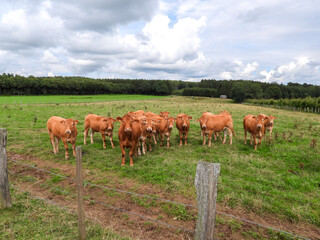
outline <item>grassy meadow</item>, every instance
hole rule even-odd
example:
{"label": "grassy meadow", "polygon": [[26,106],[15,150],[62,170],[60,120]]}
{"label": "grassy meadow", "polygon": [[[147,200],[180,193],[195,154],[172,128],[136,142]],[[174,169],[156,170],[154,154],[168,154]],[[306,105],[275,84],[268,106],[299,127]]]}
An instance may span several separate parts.
{"label": "grassy meadow", "polygon": [[[0,97],[0,128],[8,128],[8,141],[7,148],[8,152],[34,156],[45,160],[75,164],[75,157],[64,160],[64,151],[62,142],[60,142],[60,154],[54,155],[46,128],[46,121],[53,115],[79,120],[77,144],[82,146],[84,167],[93,171],[114,174],[120,179],[124,177],[138,181],[142,184],[149,183],[159,186],[170,194],[180,194],[196,201],[194,180],[197,162],[201,160],[221,164],[218,189],[218,201],[221,206],[237,209],[263,216],[267,214],[292,222],[298,222],[310,224],[320,227],[320,169],[319,144],[311,144],[319,141],[320,123],[320,115],[237,104],[233,103],[229,100],[194,97],[164,97],[144,96],[112,95],[108,96],[83,96],[75,98],[66,96],[34,97]],[[126,166],[121,168],[121,154],[117,134],[120,123],[115,123],[114,136],[115,149],[112,149],[108,138],[106,144],[108,149],[103,149],[101,135],[96,132],[94,136],[95,144],[90,144],[89,136],[85,147],[83,143],[84,117],[90,113],[113,117],[122,116],[129,111],[134,111],[140,109],[157,113],[161,111],[170,111],[170,116],[175,116],[180,113],[185,113],[192,116],[190,131],[188,139],[188,146],[179,146],[178,132],[176,128],[172,131],[171,140],[171,148],[161,147],[157,145],[153,147],[153,151],[142,156],[134,157],[134,166],[130,168],[128,153],[126,157]],[[219,141],[213,141],[211,147],[203,146],[199,123],[195,120],[200,117],[203,111],[217,113],[222,110],[226,110],[232,113],[236,138],[233,138],[233,145],[223,144]],[[256,152],[250,144],[244,145],[244,137],[242,121],[244,116],[251,114],[257,115],[261,113],[277,116],[271,142],[264,140],[261,147]],[[99,184],[109,184],[109,182],[100,180]],[[72,155],[70,144],[68,153]]]}

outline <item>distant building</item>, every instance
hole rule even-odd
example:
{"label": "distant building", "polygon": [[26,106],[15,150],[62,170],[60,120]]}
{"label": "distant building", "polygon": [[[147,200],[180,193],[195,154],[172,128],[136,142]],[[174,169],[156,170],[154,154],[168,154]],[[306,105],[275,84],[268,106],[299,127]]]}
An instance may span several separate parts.
{"label": "distant building", "polygon": [[227,97],[227,95],[220,95],[220,98],[226,99]]}

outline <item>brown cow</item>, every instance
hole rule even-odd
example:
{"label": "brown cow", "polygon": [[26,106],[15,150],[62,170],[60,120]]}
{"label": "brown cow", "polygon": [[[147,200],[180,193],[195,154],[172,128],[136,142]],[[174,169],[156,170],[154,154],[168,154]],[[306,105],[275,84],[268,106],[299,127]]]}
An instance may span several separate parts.
{"label": "brown cow", "polygon": [[161,135],[160,146],[164,145],[162,144],[164,137],[164,135],[167,139],[167,147],[170,147],[170,137],[172,129],[173,129],[174,123],[176,119],[172,117],[168,117],[166,118],[162,118],[158,119],[158,124],[156,124],[156,128],[157,132]]}
{"label": "brown cow", "polygon": [[65,158],[67,159],[69,158],[68,149],[68,144],[66,143],[70,142],[72,145],[73,152],[73,156],[76,156],[75,147],[76,140],[77,134],[77,130],[76,125],[78,124],[78,120],[70,119],[66,119],[56,116],[51,116],[47,122],[47,127],[51,143],[53,147],[54,154],[60,153],[59,152],[59,142],[60,138],[63,142],[65,147]]}
{"label": "brown cow", "polygon": [[227,131],[229,133],[230,145],[232,145],[232,135],[235,135],[233,127],[233,121],[231,116],[230,115],[220,114],[213,114],[209,115],[203,114],[201,118],[196,121],[200,122],[202,128],[203,134],[203,145],[207,144],[206,143],[206,136],[208,136],[208,146],[212,146],[211,145],[212,134],[217,133],[221,133],[219,132],[224,131],[224,137],[223,144],[225,144],[226,142]]}
{"label": "brown cow", "polygon": [[141,128],[141,134],[139,138],[138,151],[138,155],[141,155],[140,146],[142,147],[142,154],[145,154],[146,152],[147,147],[146,146],[146,141],[149,140],[149,151],[152,151],[151,141],[154,134],[153,131],[155,122],[156,121],[151,118],[147,118],[145,115],[135,118],[139,120],[140,130]]}
{"label": "brown cow", "polygon": [[135,111],[131,111],[127,113],[135,117],[142,116],[146,113],[142,110],[139,110]]}
{"label": "brown cow", "polygon": [[124,166],[125,164],[125,154],[126,156],[125,148],[130,148],[129,152],[130,162],[130,166],[133,166],[133,158],[134,150],[136,154],[138,144],[139,142],[139,138],[141,135],[141,130],[139,122],[139,120],[134,118],[134,117],[129,114],[127,114],[122,117],[117,117],[117,120],[121,122],[119,129],[118,135],[119,139],[119,144],[121,149],[122,155],[122,161],[121,165]]}
{"label": "brown cow", "polygon": [[192,117],[187,115],[183,113],[179,114],[178,114],[176,118],[176,126],[179,131],[180,139],[180,146],[182,146],[182,139],[184,136],[185,144],[186,146],[187,144],[187,140],[188,134],[190,127],[190,119],[192,119]]}
{"label": "brown cow", "polygon": [[243,124],[244,128],[245,136],[244,144],[246,144],[247,133],[248,131],[251,135],[250,136],[250,143],[252,146],[252,138],[254,141],[254,145],[255,143],[254,150],[257,150],[257,144],[258,146],[257,137],[259,141],[259,146],[261,145],[261,141],[265,130],[264,123],[265,118],[267,121],[268,117],[262,117],[264,116],[257,117],[250,114],[244,117]]}
{"label": "brown cow", "polygon": [[274,119],[277,119],[277,117],[273,116],[272,115],[268,116],[264,114],[259,114],[258,117],[264,117],[264,118],[268,117],[269,118],[264,121],[265,129],[269,131],[269,136],[271,140],[271,136],[274,124]]}
{"label": "brown cow", "polygon": [[117,120],[111,117],[103,117],[93,114],[88,114],[85,118],[85,122],[84,141],[84,145],[86,145],[86,140],[88,133],[89,129],[91,129],[91,133],[90,136],[92,145],[93,143],[93,138],[94,132],[100,132],[103,140],[103,148],[106,148],[106,141],[105,134],[109,137],[112,148],[114,148],[113,139],[113,132],[114,124]]}

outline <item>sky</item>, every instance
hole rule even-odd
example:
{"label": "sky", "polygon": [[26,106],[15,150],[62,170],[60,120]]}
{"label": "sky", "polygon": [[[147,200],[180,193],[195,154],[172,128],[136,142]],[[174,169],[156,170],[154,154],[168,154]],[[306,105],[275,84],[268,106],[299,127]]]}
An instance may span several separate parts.
{"label": "sky", "polygon": [[243,79],[267,82],[287,83],[294,82],[320,85],[320,0],[240,0],[95,0],[0,0],[0,73],[11,73],[26,76],[80,76],[97,78],[162,79],[190,81],[201,81],[201,79],[225,79],[230,80]]}

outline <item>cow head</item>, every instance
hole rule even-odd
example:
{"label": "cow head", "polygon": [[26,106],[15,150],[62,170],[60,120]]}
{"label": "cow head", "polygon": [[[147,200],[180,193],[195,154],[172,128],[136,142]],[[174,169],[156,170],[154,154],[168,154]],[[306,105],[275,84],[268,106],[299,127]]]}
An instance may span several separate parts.
{"label": "cow head", "polygon": [[269,116],[269,122],[271,126],[272,127],[274,123],[274,119],[278,118],[274,116]]}
{"label": "cow head", "polygon": [[61,120],[60,123],[66,127],[65,133],[68,134],[70,134],[76,130],[76,126],[79,122],[78,120],[70,119],[64,119],[66,120]]}
{"label": "cow head", "polygon": [[112,132],[114,127],[114,122],[115,122],[118,120],[111,117],[105,117],[107,118],[103,118],[103,130],[107,132]]}
{"label": "cow head", "polygon": [[177,118],[169,117],[165,119],[168,121],[168,129],[173,129],[174,123],[176,119]]}
{"label": "cow head", "polygon": [[195,120],[200,123],[200,126],[202,130],[205,130],[206,128],[207,118],[203,117],[200,117],[202,118]]}
{"label": "cow head", "polygon": [[160,112],[160,116],[164,118],[168,118],[170,113],[171,112],[165,111],[164,112]]}
{"label": "cow head", "polygon": [[132,131],[132,124],[137,123],[139,123],[139,120],[128,114],[126,115],[125,116],[121,118],[122,117],[117,117],[117,120],[120,121],[121,121],[121,126],[122,124],[125,133],[130,134]]}
{"label": "cow head", "polygon": [[182,126],[182,128],[187,128],[190,124],[190,119],[192,119],[192,117],[185,114],[183,115],[178,116],[180,115],[178,115],[176,119],[177,119],[177,122],[180,122]]}

